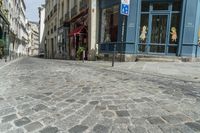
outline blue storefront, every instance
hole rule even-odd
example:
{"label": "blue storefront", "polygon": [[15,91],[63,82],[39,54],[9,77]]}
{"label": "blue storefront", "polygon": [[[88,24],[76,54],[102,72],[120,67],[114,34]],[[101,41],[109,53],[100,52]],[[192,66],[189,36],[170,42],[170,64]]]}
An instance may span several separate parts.
{"label": "blue storefront", "polygon": [[198,0],[134,0],[130,0],[130,15],[127,17],[120,15],[120,0],[111,1],[105,0],[100,0],[99,7],[100,5],[100,20],[101,20],[99,28],[100,29],[99,40],[101,47],[101,52],[106,53],[112,52],[116,44],[116,51],[125,55],[156,55],[185,57],[200,57],[200,1]]}

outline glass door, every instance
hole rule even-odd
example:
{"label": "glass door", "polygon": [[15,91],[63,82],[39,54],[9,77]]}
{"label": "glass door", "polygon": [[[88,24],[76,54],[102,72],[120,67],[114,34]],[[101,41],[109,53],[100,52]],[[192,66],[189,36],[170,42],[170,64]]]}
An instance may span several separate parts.
{"label": "glass door", "polygon": [[151,24],[150,40],[148,52],[153,53],[158,53],[165,54],[167,52],[168,36],[169,31],[168,24],[168,16],[170,15],[166,14],[154,14],[152,15]]}

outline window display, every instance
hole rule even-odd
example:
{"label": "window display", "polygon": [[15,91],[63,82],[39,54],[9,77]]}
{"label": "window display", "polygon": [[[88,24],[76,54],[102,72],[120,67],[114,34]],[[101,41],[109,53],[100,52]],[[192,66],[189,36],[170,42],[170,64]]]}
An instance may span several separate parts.
{"label": "window display", "polygon": [[110,8],[107,8],[102,10],[102,14],[101,31],[101,42],[116,42],[117,40],[118,31],[118,27],[119,11],[119,5],[117,5]]}
{"label": "window display", "polygon": [[[138,50],[139,52],[156,53],[161,53],[166,54],[170,53],[174,54],[177,53],[177,50],[179,42],[180,24],[181,12],[181,8],[182,2],[179,0],[175,0],[170,3],[168,2],[156,2],[142,1],[141,10],[140,30],[139,39]],[[162,10],[162,13],[160,13],[160,10]]]}

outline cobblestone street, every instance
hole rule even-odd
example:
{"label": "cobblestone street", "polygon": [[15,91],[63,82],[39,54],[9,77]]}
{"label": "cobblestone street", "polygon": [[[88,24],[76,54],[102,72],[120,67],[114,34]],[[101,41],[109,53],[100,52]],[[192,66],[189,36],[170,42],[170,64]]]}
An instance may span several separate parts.
{"label": "cobblestone street", "polygon": [[46,60],[42,59],[25,57],[0,69],[0,133],[27,133],[31,132],[40,133],[200,133],[200,82],[196,80],[189,81],[187,80],[167,77],[161,74],[158,76],[151,74],[127,72],[118,70],[108,67],[99,67],[97,63],[86,63],[70,61],[54,60]]}

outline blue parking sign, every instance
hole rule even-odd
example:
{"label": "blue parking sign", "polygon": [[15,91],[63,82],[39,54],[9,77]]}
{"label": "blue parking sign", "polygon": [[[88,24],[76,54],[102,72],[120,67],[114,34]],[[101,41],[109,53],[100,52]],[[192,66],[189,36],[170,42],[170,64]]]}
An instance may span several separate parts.
{"label": "blue parking sign", "polygon": [[127,15],[128,17],[129,13],[129,5],[125,4],[121,4],[121,14],[123,15]]}

